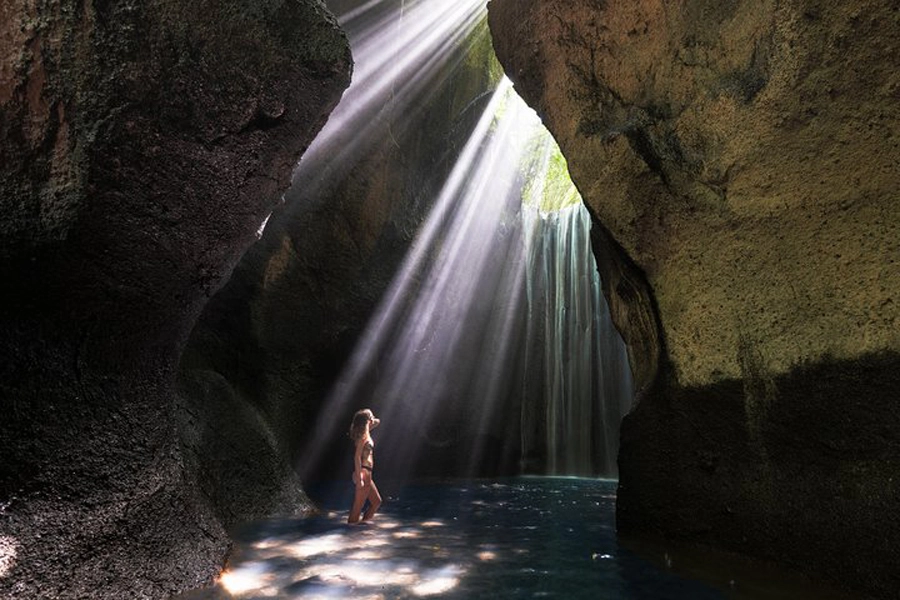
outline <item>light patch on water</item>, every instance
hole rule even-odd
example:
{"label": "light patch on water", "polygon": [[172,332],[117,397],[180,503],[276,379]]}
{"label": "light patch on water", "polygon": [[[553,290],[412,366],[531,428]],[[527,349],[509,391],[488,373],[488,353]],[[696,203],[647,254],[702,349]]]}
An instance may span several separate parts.
{"label": "light patch on water", "polygon": [[442,521],[434,520],[428,520],[430,521],[425,521],[419,524],[421,527],[428,528],[442,527],[446,525]]}
{"label": "light patch on water", "polygon": [[392,534],[393,537],[397,539],[412,539],[421,537],[421,533],[419,531],[411,530],[409,531],[399,531]]}
{"label": "light patch on water", "polygon": [[[547,485],[526,486],[527,496],[535,505],[552,505],[554,509],[544,516],[530,508],[518,514],[497,507],[490,494],[483,497],[488,508],[473,508],[464,494],[446,486],[436,489],[442,500],[440,508],[423,507],[418,496],[394,507],[402,515],[418,506],[426,511],[394,519],[400,527],[389,530],[348,527],[339,517],[328,523],[316,518],[306,528],[302,522],[281,523],[277,528],[260,526],[258,541],[267,548],[262,551],[246,546],[236,550],[232,567],[220,580],[219,590],[242,600],[266,598],[400,598],[466,596],[462,590],[521,589],[521,596],[535,597],[542,593],[569,598],[626,598],[635,586],[648,588],[648,596],[678,600],[710,600],[724,596],[713,588],[677,576],[691,560],[683,556],[665,558],[666,548],[651,548],[656,560],[634,557],[631,552],[620,553],[614,527],[613,505],[605,505],[586,522],[584,509],[591,512],[596,496],[608,494],[609,486],[586,481],[570,490],[584,500],[577,507],[553,494]],[[285,550],[315,536],[327,540],[344,539],[345,547],[339,552],[298,559]],[[752,589],[752,584],[729,568],[725,582],[737,591]],[[419,522],[435,521],[450,524],[455,515],[460,518],[452,527],[420,528]],[[801,594],[779,596],[785,598],[848,599],[842,596]],[[692,567],[708,569],[715,565],[712,558],[702,557]],[[420,539],[397,539],[394,533],[420,532]],[[282,531],[280,544],[273,544],[273,531]],[[486,513],[483,518],[469,518],[475,510]],[[764,592],[746,597],[775,597]],[[569,590],[572,581],[579,581],[578,590]],[[493,527],[500,525],[504,531],[499,537]],[[333,528],[325,535],[322,526]]]}
{"label": "light patch on water", "polygon": [[261,562],[247,562],[236,568],[226,571],[220,576],[219,582],[230,594],[238,595],[253,591],[259,593],[266,589],[271,579],[271,575],[268,571],[266,564]]}
{"label": "light patch on water", "polygon": [[267,550],[280,547],[284,544],[283,540],[276,538],[265,538],[254,543],[252,546],[255,550]]}
{"label": "light patch on water", "polygon": [[448,592],[459,585],[460,577],[464,571],[455,565],[452,565],[439,570],[431,572],[424,576],[422,582],[412,587],[411,592],[417,596],[430,596]]}
{"label": "light patch on water", "polygon": [[390,541],[384,537],[375,537],[377,538],[367,539],[362,541],[358,543],[358,546],[368,548],[386,546],[390,544]]}
{"label": "light patch on water", "polygon": [[15,565],[20,545],[17,539],[10,536],[0,536],[0,578],[7,576]]}
{"label": "light patch on water", "polygon": [[387,561],[358,562],[348,561],[338,561],[340,562],[313,564],[299,571],[300,579],[316,577],[325,584],[345,586],[349,585],[366,587],[373,586],[393,586],[408,587],[416,584],[419,579],[417,575],[405,569],[401,571],[392,569]]}
{"label": "light patch on water", "polygon": [[[353,598],[412,597],[424,597],[442,594],[457,587],[467,568],[454,561],[437,568],[424,568],[420,559],[433,561],[446,554],[439,545],[428,544],[417,548],[414,559],[400,559],[398,549],[415,547],[403,543],[408,538],[424,537],[426,532],[433,536],[444,524],[440,520],[424,521],[437,528],[426,530],[408,526],[400,528],[400,522],[388,519],[384,522],[393,525],[382,530],[361,528],[307,537],[297,540],[269,537],[252,544],[257,557],[264,560],[251,560],[225,572],[218,582],[228,593],[239,598],[254,598],[284,596],[285,586],[295,587],[299,584],[303,598]],[[293,569],[286,560],[297,561]]]}
{"label": "light patch on water", "polygon": [[[346,597],[342,594],[331,592],[330,592],[316,594],[316,593],[311,594],[305,593],[302,596],[303,600],[334,600],[337,598],[342,598]],[[383,594],[377,594],[361,595],[354,595],[351,597],[355,600],[386,600],[386,596]]]}
{"label": "light patch on water", "polygon": [[350,554],[346,557],[350,560],[380,560],[389,558],[388,553],[384,551],[370,550],[361,550]]}
{"label": "light patch on water", "polygon": [[348,546],[346,536],[339,534],[331,534],[302,540],[287,547],[289,554],[297,558],[308,558],[319,555],[325,554],[329,554],[344,550]]}

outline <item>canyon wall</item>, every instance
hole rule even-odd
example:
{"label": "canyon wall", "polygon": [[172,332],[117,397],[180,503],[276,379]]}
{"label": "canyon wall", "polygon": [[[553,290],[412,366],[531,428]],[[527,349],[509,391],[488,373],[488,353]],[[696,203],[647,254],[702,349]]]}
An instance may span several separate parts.
{"label": "canyon wall", "polygon": [[900,35],[900,11],[894,2],[837,3],[808,0],[721,3],[708,0],[609,2],[602,0],[491,0],[490,22],[497,54],[521,95],[539,112],[567,158],[572,176],[596,220],[596,248],[614,253],[599,266],[616,321],[629,345],[640,403],[623,424],[617,525],[623,535],[657,535],[719,547],[776,561],[885,598],[898,587],[900,521],[893,510],[900,498],[900,375],[900,202],[900,75],[897,46]]}
{"label": "canyon wall", "polygon": [[[348,84],[351,62],[347,40],[318,0],[93,2],[9,0],[0,5],[0,280],[0,503],[0,597],[158,598],[210,581],[221,567],[229,544],[218,499],[204,485],[192,452],[204,444],[202,434],[212,409],[190,414],[178,409],[173,381],[181,348],[203,304],[223,282],[286,187],[295,164]],[[309,510],[301,491],[274,507],[263,489],[254,502],[271,509]]]}

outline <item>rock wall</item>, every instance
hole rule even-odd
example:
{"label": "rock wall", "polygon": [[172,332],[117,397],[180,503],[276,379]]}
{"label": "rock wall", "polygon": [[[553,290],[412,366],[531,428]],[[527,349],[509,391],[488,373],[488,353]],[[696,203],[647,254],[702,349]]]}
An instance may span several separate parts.
{"label": "rock wall", "polygon": [[900,80],[896,42],[900,33],[900,13],[895,2],[837,3],[808,0],[721,3],[708,0],[615,2],[580,0],[563,4],[546,0],[491,0],[489,17],[498,55],[523,97],[539,111],[568,159],[572,176],[598,221],[598,244],[619,252],[602,267],[607,294],[630,351],[642,402],[624,424],[620,454],[619,529],[625,534],[660,534],[764,557],[885,597],[898,588],[900,522],[892,509],[900,499],[900,408],[898,404],[900,251],[900,168]]}
{"label": "rock wall", "polygon": [[[291,170],[348,83],[351,62],[345,37],[318,0],[93,2],[9,0],[0,5],[0,239],[0,455],[0,597],[158,598],[210,580],[221,566],[229,544],[214,498],[196,484],[196,464],[182,452],[173,382],[180,350],[202,305],[226,277],[289,181]],[[210,410],[190,415],[188,430],[201,431]]]}

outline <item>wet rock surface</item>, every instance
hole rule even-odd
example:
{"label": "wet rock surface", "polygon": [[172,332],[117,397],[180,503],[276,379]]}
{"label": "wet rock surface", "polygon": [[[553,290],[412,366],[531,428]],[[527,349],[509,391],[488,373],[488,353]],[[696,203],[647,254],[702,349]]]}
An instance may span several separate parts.
{"label": "wet rock surface", "polygon": [[709,1],[613,3],[593,0],[571,2],[493,0],[489,9],[497,54],[522,96],[539,111],[568,159],[572,176],[602,229],[600,242],[620,252],[599,267],[633,285],[605,285],[613,312],[630,348],[642,402],[623,427],[619,526],[623,531],[663,533],[775,558],[885,597],[896,587],[898,525],[889,507],[897,501],[896,469],[900,455],[898,408],[888,399],[896,393],[900,280],[897,187],[900,182],[897,53],[900,13],[891,1],[840,5],[809,1],[717,4]]}
{"label": "wet rock surface", "polygon": [[[0,205],[4,215],[0,245],[0,407],[0,534],[6,542],[0,597],[160,598],[211,579],[219,570],[229,545],[215,497],[204,494],[186,446],[204,442],[181,437],[203,429],[203,411],[179,433],[174,378],[181,347],[203,303],[221,284],[288,183],[294,164],[348,84],[351,61],[346,40],[322,6],[315,1],[223,2],[176,2],[32,3],[13,0],[0,6]],[[300,496],[293,506],[308,506]]]}

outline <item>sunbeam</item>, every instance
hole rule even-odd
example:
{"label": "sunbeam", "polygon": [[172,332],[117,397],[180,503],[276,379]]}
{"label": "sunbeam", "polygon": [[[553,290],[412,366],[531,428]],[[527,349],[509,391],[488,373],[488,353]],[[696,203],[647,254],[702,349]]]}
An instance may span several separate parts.
{"label": "sunbeam", "polygon": [[[431,212],[328,399],[304,454],[304,471],[316,463],[345,425],[345,416],[363,404],[377,408],[392,433],[380,449],[391,475],[401,479],[414,470],[433,474],[485,472],[485,455],[511,455],[509,444],[516,440],[502,414],[522,412],[521,468],[529,472],[615,476],[616,431],[631,394],[624,344],[612,327],[603,327],[601,321],[609,319],[590,245],[590,218],[566,173],[564,186],[553,168],[562,156],[535,113],[524,104],[504,77],[457,160]],[[611,419],[602,399],[612,385],[616,408]],[[420,450],[441,458],[421,467]],[[535,455],[542,457],[546,464],[529,464]],[[462,440],[465,448],[443,448]],[[524,399],[532,408],[518,407]]]}
{"label": "sunbeam", "polygon": [[[562,154],[536,114],[517,96],[510,81],[503,77],[482,109],[402,263],[318,414],[299,459],[298,471],[308,481],[344,435],[353,411],[369,405],[381,416],[385,427],[379,431],[379,473],[401,481],[409,476],[517,472],[614,476],[619,407],[610,419],[601,405],[612,380],[629,369],[612,376],[599,353],[610,351],[624,358],[624,345],[613,328],[600,323],[608,315],[590,245],[590,217],[568,175]],[[403,140],[403,132],[389,111],[413,111],[427,102],[436,80],[466,54],[449,52],[468,40],[485,20],[484,2],[424,0],[417,2],[372,2],[338,11],[359,60],[353,83],[324,130],[302,160],[295,177],[305,197],[332,183],[375,141]],[[612,392],[628,399],[614,404],[628,406],[631,390],[627,382]]]}
{"label": "sunbeam", "polygon": [[[510,208],[509,219],[515,219],[518,197],[509,202],[511,184],[519,167],[518,157],[508,151],[513,137],[523,130],[520,120],[528,115],[520,101],[497,122],[498,110],[508,98],[511,84],[505,79],[493,95],[449,176],[427,220],[355,350],[351,361],[329,398],[304,457],[314,463],[326,443],[342,425],[347,408],[366,396],[383,411],[386,423],[410,409],[416,420],[402,419],[414,427],[408,433],[414,440],[428,426],[436,404],[444,400],[449,386],[446,376],[448,366],[461,357],[454,355],[476,298],[476,287],[497,242],[498,222]],[[521,303],[521,262],[507,271],[508,297]],[[361,390],[381,364],[384,368],[374,390]],[[401,461],[411,468],[415,455],[406,452],[392,468],[402,470]],[[482,365],[482,374],[501,373],[503,369]],[[517,239],[499,240],[516,249]]]}
{"label": "sunbeam", "polygon": [[[484,21],[486,0],[371,1],[355,8],[355,2],[329,2],[348,34],[355,60],[352,82],[320,133],[304,154],[292,185],[293,193],[302,193],[305,200],[316,199],[324,186],[339,179],[381,139],[401,137],[403,124],[413,122],[413,117],[440,87],[441,82],[465,54],[466,45],[471,43],[474,29]],[[393,114],[404,114],[404,119],[392,119]]]}

